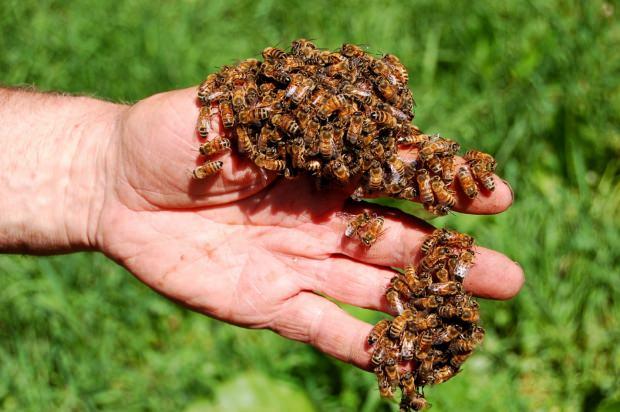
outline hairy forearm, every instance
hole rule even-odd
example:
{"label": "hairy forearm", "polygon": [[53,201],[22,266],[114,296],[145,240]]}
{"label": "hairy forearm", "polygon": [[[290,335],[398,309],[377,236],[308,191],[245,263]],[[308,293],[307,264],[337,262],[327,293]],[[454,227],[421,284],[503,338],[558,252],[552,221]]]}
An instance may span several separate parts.
{"label": "hairy forearm", "polygon": [[41,253],[55,253],[92,248],[99,212],[104,199],[106,148],[114,137],[118,116],[123,106],[89,98],[39,93],[31,91],[0,88],[0,187],[0,252]]}

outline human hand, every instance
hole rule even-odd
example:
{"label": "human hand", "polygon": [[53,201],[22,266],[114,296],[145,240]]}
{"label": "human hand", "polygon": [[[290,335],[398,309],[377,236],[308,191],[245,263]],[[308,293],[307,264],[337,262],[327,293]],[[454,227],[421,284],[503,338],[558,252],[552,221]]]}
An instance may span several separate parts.
{"label": "human hand", "polygon": [[[91,243],[130,271],[146,284],[163,295],[204,314],[244,327],[272,329],[283,336],[311,344],[329,355],[364,368],[369,366],[370,351],[365,342],[371,326],[352,317],[324,296],[357,306],[389,312],[383,294],[394,272],[389,267],[402,267],[418,258],[419,245],[432,228],[424,222],[393,210],[365,204],[368,209],[385,216],[385,235],[369,249],[343,236],[346,223],[340,212],[356,213],[362,206],[347,199],[350,193],[345,188],[317,191],[309,179],[286,180],[260,170],[249,161],[229,153],[221,154],[225,166],[221,172],[202,181],[192,180],[191,169],[200,162],[197,150],[200,141],[195,131],[198,108],[195,97],[195,88],[159,94],[141,101],[120,114],[115,133],[103,151],[105,189]],[[465,288],[478,296],[507,300],[518,292],[523,282],[523,273],[516,263],[496,252],[478,246],[475,264],[465,281]],[[496,190],[471,201],[461,194],[456,210],[469,213],[499,213],[510,206],[512,197],[509,187],[496,177]],[[220,131],[219,120],[214,117],[212,137]]]}

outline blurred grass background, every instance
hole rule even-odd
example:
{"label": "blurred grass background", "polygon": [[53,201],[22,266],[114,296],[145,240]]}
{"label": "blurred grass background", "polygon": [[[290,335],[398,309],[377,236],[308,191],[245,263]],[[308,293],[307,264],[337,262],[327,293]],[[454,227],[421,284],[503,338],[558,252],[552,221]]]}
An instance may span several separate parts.
{"label": "blurred grass background", "polygon": [[[64,1],[4,0],[0,5],[0,82],[6,85],[32,84],[41,89],[88,94],[111,100],[131,102],[156,92],[193,85],[219,66],[255,56],[267,45],[285,46],[299,36],[313,39],[321,47],[337,48],[343,41],[368,45],[370,51],[395,53],[407,65],[417,102],[416,123],[425,130],[457,138],[465,148],[478,148],[497,155],[500,174],[510,181],[516,193],[515,205],[505,214],[487,217],[453,215],[433,221],[475,235],[480,244],[503,251],[524,266],[528,282],[519,297],[509,302],[483,302],[483,321],[489,337],[457,378],[427,391],[434,410],[495,410],[605,411],[620,410],[620,180],[620,31],[618,3],[594,1],[543,1],[465,2],[419,0],[410,2],[260,1]],[[243,330],[188,312],[156,295],[110,261],[95,253],[45,258],[0,256],[0,409],[10,411],[150,410],[199,412],[224,410],[377,411],[395,410],[395,406],[380,400],[372,376],[323,356],[311,348],[279,338],[270,332]],[[353,314],[372,322],[381,315],[352,308]]]}

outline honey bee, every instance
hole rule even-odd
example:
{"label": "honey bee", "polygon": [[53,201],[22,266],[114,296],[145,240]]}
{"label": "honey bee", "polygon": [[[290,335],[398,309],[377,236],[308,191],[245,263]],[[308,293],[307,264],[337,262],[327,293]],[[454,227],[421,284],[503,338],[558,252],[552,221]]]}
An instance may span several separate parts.
{"label": "honey bee", "polygon": [[403,396],[409,398],[413,398],[416,394],[416,388],[413,375],[409,370],[401,377],[400,384],[403,392]]}
{"label": "honey bee", "polygon": [[312,160],[305,163],[305,169],[312,173],[316,175],[320,172],[321,167],[321,163],[317,160]]}
{"label": "honey bee", "polygon": [[345,59],[337,63],[332,64],[327,67],[326,72],[327,76],[332,77],[348,78],[350,74],[351,69],[349,61]]}
{"label": "honey bee", "polygon": [[387,54],[383,56],[383,60],[390,65],[396,75],[399,79],[400,82],[406,85],[408,82],[409,77],[406,68],[396,56],[391,54]]}
{"label": "honey bee", "polygon": [[427,330],[418,335],[418,342],[415,355],[416,359],[421,360],[425,360],[428,356],[432,346],[433,340],[433,333],[431,330]]}
{"label": "honey bee", "polygon": [[336,154],[342,153],[344,141],[343,140],[345,131],[344,130],[344,129],[338,127],[334,127],[333,129],[333,133],[332,137]]}
{"label": "honey bee", "polygon": [[395,117],[388,113],[384,111],[374,111],[370,113],[370,118],[375,121],[379,124],[389,129],[393,129],[397,128],[398,123]]}
{"label": "honey bee", "polygon": [[229,74],[227,80],[228,83],[234,88],[239,88],[243,87],[246,82],[248,78],[248,72],[244,72],[240,70],[232,70]]}
{"label": "honey bee", "polygon": [[407,186],[399,193],[399,197],[403,199],[411,201],[415,200],[418,196],[419,195],[417,189],[413,186]]}
{"label": "honey bee", "polygon": [[[427,286],[427,283],[418,278],[416,274],[416,270],[414,266],[410,264],[405,267],[403,277],[404,281],[412,293],[416,294]],[[408,294],[404,296],[410,296]]]}
{"label": "honey bee", "polygon": [[474,323],[479,321],[480,317],[479,311],[477,309],[469,307],[462,308],[462,309],[460,317],[464,322],[469,323]]}
{"label": "honey bee", "polygon": [[450,352],[454,354],[461,353],[471,352],[475,347],[475,343],[473,340],[469,339],[458,338],[451,341],[449,348]]}
{"label": "honey bee", "polygon": [[398,91],[397,87],[391,84],[387,79],[382,77],[379,80],[377,84],[377,88],[382,96],[389,102],[398,106],[400,102]]}
{"label": "honey bee", "polygon": [[420,194],[421,201],[425,204],[430,204],[434,202],[434,195],[431,186],[431,179],[427,170],[425,169],[420,169],[416,177]]}
{"label": "honey bee", "polygon": [[286,168],[286,161],[278,159],[273,159],[268,157],[263,154],[258,154],[254,160],[256,165],[264,169],[272,171],[284,171]]}
{"label": "honey bee", "polygon": [[269,61],[278,60],[282,60],[286,59],[287,55],[286,52],[278,48],[271,47],[267,47],[262,51],[262,55],[264,59],[264,60]]}
{"label": "honey bee", "polygon": [[[221,81],[221,77],[218,73],[213,73],[208,75],[206,79],[199,85],[198,92],[198,96],[201,101],[205,104],[209,104],[211,99],[207,97],[213,93],[217,91],[215,90]],[[225,93],[220,92],[222,96]]]}
{"label": "honey bee", "polygon": [[352,44],[343,44],[340,51],[342,55],[350,58],[359,57],[360,57],[366,54],[364,50],[360,47],[356,45]]}
{"label": "honey bee", "polygon": [[417,312],[414,318],[411,323],[415,331],[420,331],[430,329],[438,326],[439,323],[436,314],[432,314],[428,315],[428,316],[421,312]]}
{"label": "honey bee", "polygon": [[297,134],[300,130],[299,126],[295,119],[291,116],[287,114],[278,114],[272,115],[270,120],[272,124],[284,132],[290,134],[288,135],[293,135]]}
{"label": "honey bee", "polygon": [[425,398],[422,395],[416,394],[415,397],[407,398],[409,397],[404,397],[401,401],[401,411],[411,409],[415,411],[419,411],[424,409],[429,405]]}
{"label": "honey bee", "polygon": [[445,267],[441,267],[434,272],[433,276],[436,281],[440,283],[446,282],[450,281],[450,276],[449,271]]}
{"label": "honey bee", "polygon": [[333,96],[326,100],[322,106],[321,105],[317,111],[317,115],[324,120],[328,118],[335,111],[343,109],[346,105],[347,101],[345,96],[341,94]]}
{"label": "honey bee", "polygon": [[471,199],[475,198],[478,194],[478,189],[468,168],[462,165],[458,170],[457,176],[461,187],[466,195]]}
{"label": "honey bee", "polygon": [[425,162],[426,166],[429,170],[435,174],[439,174],[442,172],[442,168],[441,159],[437,157],[433,156]]}
{"label": "honey bee", "polygon": [[428,212],[436,216],[443,216],[447,215],[450,211],[451,210],[448,206],[441,204],[425,204],[424,207]]}
{"label": "honey bee", "polygon": [[388,163],[390,167],[392,175],[398,180],[399,180],[405,176],[405,170],[406,166],[402,159],[395,154],[394,154],[388,159]]}
{"label": "honey bee", "polygon": [[399,82],[390,69],[390,68],[384,61],[375,59],[370,65],[370,69],[377,75],[388,80],[391,85],[395,85]]}
{"label": "honey bee", "polygon": [[292,79],[288,86],[286,90],[285,97],[286,99],[290,99],[295,105],[298,105],[311,93],[315,86],[314,82],[310,79],[298,74],[292,76]]}
{"label": "honey bee", "polygon": [[301,49],[307,49],[316,50],[317,48],[315,44],[310,41],[304,38],[293,41],[291,45],[291,50],[292,54],[297,55],[299,55]]}
{"label": "honey bee", "polygon": [[235,119],[234,115],[233,108],[229,100],[220,100],[219,105],[220,116],[221,116],[223,126],[226,128],[232,128],[235,123]]}
{"label": "honey bee", "polygon": [[441,302],[441,298],[434,296],[429,296],[427,297],[422,297],[413,299],[412,303],[414,307],[423,310],[433,309],[438,307]]}
{"label": "honey bee", "polygon": [[247,128],[243,126],[237,126],[235,130],[236,131],[238,148],[239,152],[246,155],[253,161],[257,155],[257,151],[256,148],[252,142]]}
{"label": "honey bee", "polygon": [[214,139],[207,142],[200,146],[199,150],[202,155],[207,156],[230,149],[231,145],[229,139],[221,137],[218,137]]}
{"label": "honey bee", "polygon": [[467,352],[455,354],[452,355],[449,362],[453,367],[457,369],[470,357],[473,352],[474,351],[470,352]]}
{"label": "honey bee", "polygon": [[238,63],[237,67],[239,71],[243,72],[247,72],[254,73],[256,72],[261,63],[256,59],[250,58],[252,59],[247,59],[239,63]]}
{"label": "honey bee", "polygon": [[287,56],[284,60],[282,64],[284,70],[288,72],[301,69],[305,67],[305,63],[303,59],[299,57],[295,56]]}
{"label": "honey bee", "polygon": [[387,193],[393,196],[398,195],[405,187],[406,183],[405,179],[392,178],[389,182],[384,182],[385,187]]}
{"label": "honey bee", "polygon": [[460,255],[457,263],[454,268],[454,275],[458,280],[463,280],[470,268],[473,264],[474,256],[473,252],[469,251],[465,251]]}
{"label": "honey bee", "polygon": [[276,89],[276,85],[273,83],[262,83],[259,87],[258,85],[261,94],[265,95],[269,95]]}
{"label": "honey bee", "polygon": [[246,104],[245,95],[245,88],[241,87],[240,87],[233,90],[232,95],[232,102],[233,108],[237,111],[239,111],[245,108]]}
{"label": "honey bee", "polygon": [[262,153],[264,153],[267,151],[269,142],[271,140],[271,136],[274,132],[275,129],[271,127],[266,126],[262,128],[261,129],[257,140],[257,144],[256,146],[258,151]]}
{"label": "honey bee", "polygon": [[371,247],[383,233],[382,229],[384,222],[384,218],[381,216],[376,216],[369,222],[365,229],[364,233],[360,239],[363,244],[368,247]]}
{"label": "honey bee", "polygon": [[368,344],[372,346],[382,338],[390,327],[391,323],[388,319],[383,319],[376,324],[372,329],[367,339]]}
{"label": "honey bee", "polygon": [[349,169],[344,163],[337,159],[331,161],[328,165],[332,175],[341,183],[346,183],[349,181],[350,175]]}
{"label": "honey bee", "polygon": [[291,143],[291,161],[292,167],[296,169],[300,169],[304,168],[305,164],[305,147],[304,142],[302,138],[299,137],[294,139]]}
{"label": "honey bee", "polygon": [[417,375],[417,380],[423,385],[428,383],[432,383],[433,373],[434,356],[430,355],[425,358],[426,359],[421,360],[418,370]]}
{"label": "honey bee", "polygon": [[408,123],[403,123],[400,127],[397,134],[397,143],[404,145],[413,145],[416,147],[420,147],[427,143],[431,138],[427,135],[422,133],[420,129],[416,126],[412,124]]}
{"label": "honey bee", "polygon": [[[389,113],[400,121],[403,122],[407,122],[399,126],[398,130],[401,135],[405,131],[410,131],[417,130],[418,134],[421,133],[417,127],[409,123],[408,123],[414,116],[409,112],[405,112],[387,103],[383,102],[376,103],[377,110],[381,111],[385,111]],[[403,128],[406,129],[408,130],[403,130]]]}
{"label": "honey bee", "polygon": [[197,125],[197,129],[199,134],[202,138],[206,138],[210,129],[210,121],[211,111],[209,106],[202,106],[200,109]]}
{"label": "honey bee", "polygon": [[364,226],[370,222],[371,218],[370,214],[367,212],[363,212],[354,216],[348,221],[347,226],[345,230],[345,236],[351,238],[357,235],[359,230]]}
{"label": "honey bee", "polygon": [[358,141],[360,135],[362,131],[363,121],[363,112],[357,111],[352,114],[348,128],[347,133],[347,138],[350,143],[355,145]]}
{"label": "honey bee", "polygon": [[434,384],[438,384],[446,381],[453,377],[456,373],[456,372],[451,366],[447,365],[444,366],[434,371],[433,376],[433,382]]}
{"label": "honey bee", "polygon": [[281,84],[286,84],[290,83],[291,79],[290,75],[284,71],[279,67],[274,66],[272,65],[264,64],[261,66],[262,74],[265,76],[272,79]]}
{"label": "honey bee", "polygon": [[308,119],[303,126],[302,124],[304,142],[308,151],[313,155],[317,154],[319,150],[318,144],[319,140],[317,139],[321,126],[319,122],[314,119]]}
{"label": "honey bee", "polygon": [[458,337],[461,334],[462,330],[459,326],[452,325],[448,325],[434,338],[433,344],[437,345],[446,343],[451,341]]}
{"label": "honey bee", "polygon": [[[449,259],[449,255],[447,253],[443,253],[438,249],[434,249],[433,252],[427,255],[422,259],[420,263],[420,267],[424,270],[430,272],[435,268],[442,264],[445,260]],[[446,249],[450,249],[446,248],[441,248],[441,250]]]}
{"label": "honey bee", "polygon": [[322,55],[321,59],[325,62],[326,65],[332,64],[336,64],[345,61],[349,61],[346,57],[341,54],[337,52],[325,51]]}
{"label": "honey bee", "polygon": [[370,152],[373,156],[374,158],[380,162],[384,162],[386,154],[384,146],[378,141],[375,140],[371,143],[370,148]]}
{"label": "honey bee", "polygon": [[393,392],[393,388],[388,379],[382,367],[378,366],[375,370],[375,375],[376,373],[379,388],[380,396],[384,398],[393,398],[394,394]]}
{"label": "honey bee", "polygon": [[382,343],[386,340],[382,338],[377,345],[373,351],[371,358],[371,363],[374,365],[380,365],[384,360],[386,356],[387,352],[387,347]]}
{"label": "honey bee", "polygon": [[483,341],[485,334],[485,332],[483,328],[478,326],[475,326],[472,331],[471,334],[471,339],[475,344],[479,344]]}
{"label": "honey bee", "polygon": [[398,339],[401,335],[405,328],[408,322],[413,321],[413,312],[409,309],[405,309],[401,314],[394,318],[388,332],[389,337],[393,339]]}
{"label": "honey bee", "polygon": [[322,107],[325,103],[330,97],[330,96],[325,89],[321,87],[316,87],[310,97],[310,105],[313,107]]}
{"label": "honey bee", "polygon": [[450,304],[449,304],[441,306],[437,310],[437,312],[441,318],[450,318],[459,317],[461,313],[461,310],[455,306]]}
{"label": "honey bee", "polygon": [[460,284],[456,282],[452,281],[447,281],[449,282],[434,283],[427,288],[429,292],[434,293],[440,296],[450,296],[460,292],[461,291]]}
{"label": "honey bee", "polygon": [[447,156],[442,158],[441,159],[441,177],[444,182],[448,184],[452,182],[455,178],[454,157],[452,156]]}
{"label": "honey bee", "polygon": [[254,80],[247,82],[245,86],[245,98],[248,104],[253,107],[254,106],[258,103],[259,99],[259,93],[258,88]]}
{"label": "honey bee", "polygon": [[[437,231],[437,236],[440,244],[446,246],[453,246],[457,247],[466,248],[472,245],[474,240],[471,236],[457,232],[457,231],[445,229],[440,229],[442,230]],[[468,246],[461,246],[466,245]]]}
{"label": "honey bee", "polygon": [[481,162],[488,165],[488,171],[494,172],[496,168],[496,162],[494,158],[489,154],[474,150],[469,150],[464,154],[464,159],[469,162]]}
{"label": "honey bee", "polygon": [[442,138],[437,135],[433,135],[426,144],[423,145],[419,153],[421,159],[426,162],[432,157],[438,155],[443,155],[456,154],[460,149],[460,145],[457,143],[449,139]]}
{"label": "honey bee", "polygon": [[396,276],[391,279],[391,284],[392,288],[398,292],[401,296],[407,299],[411,296],[411,291],[407,284],[402,280],[400,276]]}
{"label": "honey bee", "polygon": [[352,98],[364,104],[369,105],[373,104],[373,97],[371,92],[354,86],[350,84],[346,84],[342,89],[343,94]]}
{"label": "honey bee", "polygon": [[484,163],[477,161],[479,162],[474,162],[470,165],[473,174],[477,180],[481,182],[485,189],[492,191],[495,189],[495,183],[493,177],[493,173],[484,167]]}
{"label": "honey bee", "polygon": [[429,236],[424,240],[421,246],[421,249],[422,253],[426,255],[430,253],[433,248],[437,245],[439,239],[437,233],[441,229],[437,229],[439,230],[436,230]]}
{"label": "honey bee", "polygon": [[412,360],[414,356],[415,352],[415,348],[416,338],[415,334],[409,330],[405,330],[401,338],[400,345],[400,358],[403,360]]}
{"label": "honey bee", "polygon": [[384,180],[384,174],[383,169],[378,161],[374,160],[371,165],[368,176],[368,189],[371,191],[378,191],[383,188]]}
{"label": "honey bee", "polygon": [[396,364],[396,360],[393,358],[389,358],[385,363],[385,367],[384,367],[387,379],[390,385],[394,389],[398,385],[399,381],[399,375],[398,370]]}
{"label": "honey bee", "polygon": [[319,151],[321,155],[324,159],[329,159],[333,157],[335,153],[335,148],[333,138],[333,126],[329,124],[322,127],[319,132]]}
{"label": "honey bee", "polygon": [[193,174],[194,179],[203,179],[214,174],[218,172],[222,169],[223,165],[223,161],[210,161],[194,169]]}

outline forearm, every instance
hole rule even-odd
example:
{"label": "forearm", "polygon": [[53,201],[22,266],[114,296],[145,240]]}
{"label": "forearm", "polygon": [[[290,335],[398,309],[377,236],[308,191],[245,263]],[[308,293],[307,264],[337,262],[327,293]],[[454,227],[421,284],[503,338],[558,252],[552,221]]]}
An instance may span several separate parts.
{"label": "forearm", "polygon": [[104,199],[105,171],[105,151],[116,132],[117,119],[124,106],[114,104],[90,98],[38,93],[30,91],[0,89],[0,188],[0,252],[41,253],[55,253],[92,248],[99,212]]}

